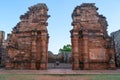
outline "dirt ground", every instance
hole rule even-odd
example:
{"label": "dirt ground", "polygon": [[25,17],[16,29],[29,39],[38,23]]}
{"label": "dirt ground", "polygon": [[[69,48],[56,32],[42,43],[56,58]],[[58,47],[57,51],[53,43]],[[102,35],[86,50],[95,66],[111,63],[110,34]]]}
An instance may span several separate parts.
{"label": "dirt ground", "polygon": [[10,70],[0,69],[0,74],[120,74],[120,69],[112,70],[78,70],[64,69],[55,69],[41,70]]}
{"label": "dirt ground", "polygon": [[45,76],[41,75],[39,75],[35,76],[37,75],[33,76],[32,74],[32,77],[28,76],[7,76],[7,77],[3,79],[4,78],[0,78],[0,80],[90,80],[90,77],[86,76],[52,76],[46,75],[48,76],[44,75]]}
{"label": "dirt ground", "polygon": [[[120,69],[112,70],[79,70],[63,69],[56,69],[40,70],[10,70],[0,69],[0,80],[92,80],[90,79],[96,77],[94,76],[87,76],[90,74],[94,75],[97,74],[108,74],[117,75],[115,74],[119,75],[116,77],[120,76],[119,73],[120,75]],[[117,80],[120,80],[120,78],[119,79],[115,79]],[[115,78],[111,79],[112,80],[114,80],[114,79]],[[96,80],[95,78],[94,80]],[[106,80],[105,78],[104,80]]]}
{"label": "dirt ground", "polygon": [[38,77],[32,80],[89,80],[89,77],[83,76],[85,77],[81,76],[83,77],[79,76],[61,76],[63,77],[59,76],[42,76]]}

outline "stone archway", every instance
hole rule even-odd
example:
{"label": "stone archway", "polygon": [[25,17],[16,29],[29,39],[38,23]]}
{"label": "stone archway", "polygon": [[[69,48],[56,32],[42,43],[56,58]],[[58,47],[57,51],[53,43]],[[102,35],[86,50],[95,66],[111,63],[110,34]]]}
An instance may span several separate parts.
{"label": "stone archway", "polygon": [[[69,32],[71,32],[72,52],[72,69],[102,69],[115,68],[114,53],[114,48],[111,40],[107,33],[107,23],[106,19],[103,15],[99,15],[97,12],[98,7],[97,9],[93,3],[84,3],[81,5],[76,7],[73,12],[72,15],[73,23],[72,21],[73,29]],[[29,8],[29,11],[23,15],[20,16],[21,21],[14,27],[12,32],[9,37],[8,42],[8,59],[6,65],[6,69],[40,69],[42,70],[47,69],[48,57],[48,42],[49,36],[47,30],[47,24],[48,26],[47,20],[50,16],[47,13],[48,9],[46,5],[47,4],[38,4]],[[16,65],[16,63],[18,64],[18,62],[20,63],[19,65]],[[18,56],[23,56],[21,57]]]}

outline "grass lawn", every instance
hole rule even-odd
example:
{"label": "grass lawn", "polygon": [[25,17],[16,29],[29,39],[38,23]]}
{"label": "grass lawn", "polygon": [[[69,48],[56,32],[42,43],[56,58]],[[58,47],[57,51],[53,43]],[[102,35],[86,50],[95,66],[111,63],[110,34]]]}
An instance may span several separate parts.
{"label": "grass lawn", "polygon": [[37,74],[0,74],[0,80],[120,80],[120,74],[46,74],[48,75],[44,74],[43,75]]}

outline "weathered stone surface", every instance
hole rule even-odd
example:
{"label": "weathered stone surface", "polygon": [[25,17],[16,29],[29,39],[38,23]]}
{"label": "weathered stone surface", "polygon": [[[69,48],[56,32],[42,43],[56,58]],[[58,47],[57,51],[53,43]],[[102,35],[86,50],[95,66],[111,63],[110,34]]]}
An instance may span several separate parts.
{"label": "weathered stone surface", "polygon": [[116,61],[115,59],[116,63],[116,66],[119,67],[120,67],[120,30],[116,31],[111,33],[111,37],[113,38],[115,46],[115,57]]}
{"label": "weathered stone surface", "polygon": [[5,36],[5,32],[4,31],[0,31],[0,67],[4,67],[5,66],[5,62],[7,53],[6,46]]}
{"label": "weathered stone surface", "polygon": [[73,29],[69,32],[71,32],[72,52],[72,69],[102,69],[115,68],[114,47],[112,43],[112,41],[110,37],[108,36],[107,31],[107,24],[108,26],[106,19],[103,15],[99,15],[97,11],[98,9],[95,5],[94,3],[83,3],[82,5],[75,7],[74,12],[73,10],[72,17],[73,21],[72,23]]}
{"label": "weathered stone surface", "polygon": [[48,10],[47,5],[42,3],[29,7],[29,11],[28,11],[23,15],[20,16],[20,20],[21,20],[13,29],[12,33],[9,35],[8,42],[8,47],[7,45],[8,51],[8,59],[6,64],[6,68],[9,69],[47,69],[48,55],[47,56],[48,50],[48,40],[49,36],[48,34],[47,27],[45,27],[49,24],[46,22],[49,17],[50,17],[47,12]]}
{"label": "weathered stone surface", "polygon": [[50,51],[48,51],[48,63],[55,63],[56,58],[55,55],[56,54],[54,54]]}
{"label": "weathered stone surface", "polygon": [[60,52],[59,54],[58,52],[59,60],[60,62],[65,63],[71,63],[72,62],[71,59],[71,55],[72,57],[71,52]]}
{"label": "weathered stone surface", "polygon": [[4,31],[0,31],[0,45],[2,45],[4,41],[5,37],[5,32]]}

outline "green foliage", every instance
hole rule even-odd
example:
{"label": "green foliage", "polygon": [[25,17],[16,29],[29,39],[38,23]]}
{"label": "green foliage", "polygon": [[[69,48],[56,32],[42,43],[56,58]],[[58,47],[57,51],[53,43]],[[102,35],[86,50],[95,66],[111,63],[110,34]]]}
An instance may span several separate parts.
{"label": "green foliage", "polygon": [[70,44],[66,44],[68,45],[64,45],[62,49],[61,47],[59,50],[59,52],[71,52],[72,50],[72,48]]}

